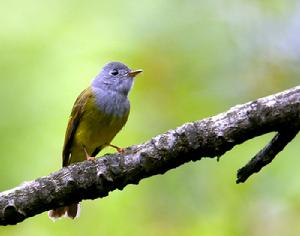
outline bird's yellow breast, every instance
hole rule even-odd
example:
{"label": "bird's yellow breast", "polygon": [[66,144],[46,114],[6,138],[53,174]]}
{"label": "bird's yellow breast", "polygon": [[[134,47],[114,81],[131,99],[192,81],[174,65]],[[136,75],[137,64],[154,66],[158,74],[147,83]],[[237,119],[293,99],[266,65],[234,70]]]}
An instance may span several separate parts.
{"label": "bird's yellow breast", "polygon": [[108,145],[125,124],[128,118],[129,112],[120,117],[109,114],[105,114],[96,104],[95,100],[92,96],[87,102],[85,106],[83,114],[74,136],[74,140],[73,144],[71,148],[71,158],[70,163],[86,160],[86,157],[82,147],[85,147],[89,155],[93,155],[92,154],[96,148],[102,149],[104,147]]}

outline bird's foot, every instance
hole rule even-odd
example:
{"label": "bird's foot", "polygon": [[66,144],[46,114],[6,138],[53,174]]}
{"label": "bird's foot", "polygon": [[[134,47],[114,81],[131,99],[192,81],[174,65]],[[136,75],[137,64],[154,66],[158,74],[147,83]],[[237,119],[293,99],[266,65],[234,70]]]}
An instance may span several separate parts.
{"label": "bird's foot", "polygon": [[125,154],[125,149],[123,148],[116,148],[116,149],[118,152],[123,154],[124,152]]}
{"label": "bird's foot", "polygon": [[111,144],[107,145],[114,148],[118,151],[116,152],[123,153],[125,152],[125,149]]}
{"label": "bird's foot", "polygon": [[86,160],[91,161],[95,161],[96,159],[96,158],[89,155],[85,147],[83,147],[84,153],[85,151],[86,159]]}
{"label": "bird's foot", "polygon": [[97,159],[94,157],[88,156],[87,155],[86,160],[91,161],[95,161]]}

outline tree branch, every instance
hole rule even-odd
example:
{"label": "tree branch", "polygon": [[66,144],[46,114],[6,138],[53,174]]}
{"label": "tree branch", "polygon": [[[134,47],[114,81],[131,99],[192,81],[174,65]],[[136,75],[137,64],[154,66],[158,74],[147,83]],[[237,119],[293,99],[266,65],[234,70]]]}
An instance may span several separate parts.
{"label": "tree branch", "polygon": [[[142,144],[133,146],[126,149],[124,154],[115,154],[107,155],[94,161],[86,161],[71,165],[49,175],[23,184],[16,188],[0,193],[0,225],[15,224],[27,218],[51,209],[78,202],[84,199],[93,199],[107,196],[109,192],[118,189],[122,190],[127,184],[138,184],[141,179],[158,174],[162,174],[187,162],[199,160],[203,157],[220,157],[235,146],[255,137],[270,132],[280,132],[267,147],[254,158],[261,162],[265,156],[270,157],[260,168],[248,168],[249,164],[238,173],[238,182],[244,181],[253,173],[270,162],[297,133],[300,126],[300,85],[291,89],[241,105],[236,106],[221,114],[195,122],[185,124],[180,127],[157,136]],[[283,130],[293,130],[292,135],[285,136]],[[256,166],[256,162],[252,160],[249,166]],[[275,146],[285,139],[280,148]]]}

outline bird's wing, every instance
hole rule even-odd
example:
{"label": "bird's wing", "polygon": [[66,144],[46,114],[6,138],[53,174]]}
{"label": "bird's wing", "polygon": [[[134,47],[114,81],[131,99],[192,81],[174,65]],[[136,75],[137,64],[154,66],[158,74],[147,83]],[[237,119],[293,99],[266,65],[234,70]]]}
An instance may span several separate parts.
{"label": "bird's wing", "polygon": [[63,159],[62,163],[63,167],[68,165],[70,156],[72,143],[73,143],[74,135],[80,122],[80,120],[84,112],[84,108],[87,103],[87,102],[92,96],[92,92],[90,87],[86,89],[78,96],[78,97],[75,102],[70,116],[69,119],[65,136],[64,147],[63,146],[62,159]]}

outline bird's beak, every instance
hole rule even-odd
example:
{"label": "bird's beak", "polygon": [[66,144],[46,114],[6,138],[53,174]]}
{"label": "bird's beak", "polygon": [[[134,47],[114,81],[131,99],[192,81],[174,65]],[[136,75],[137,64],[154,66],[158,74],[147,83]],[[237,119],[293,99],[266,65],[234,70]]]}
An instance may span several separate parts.
{"label": "bird's beak", "polygon": [[136,70],[134,70],[129,72],[128,75],[128,76],[133,78],[142,72],[144,71],[140,69]]}

